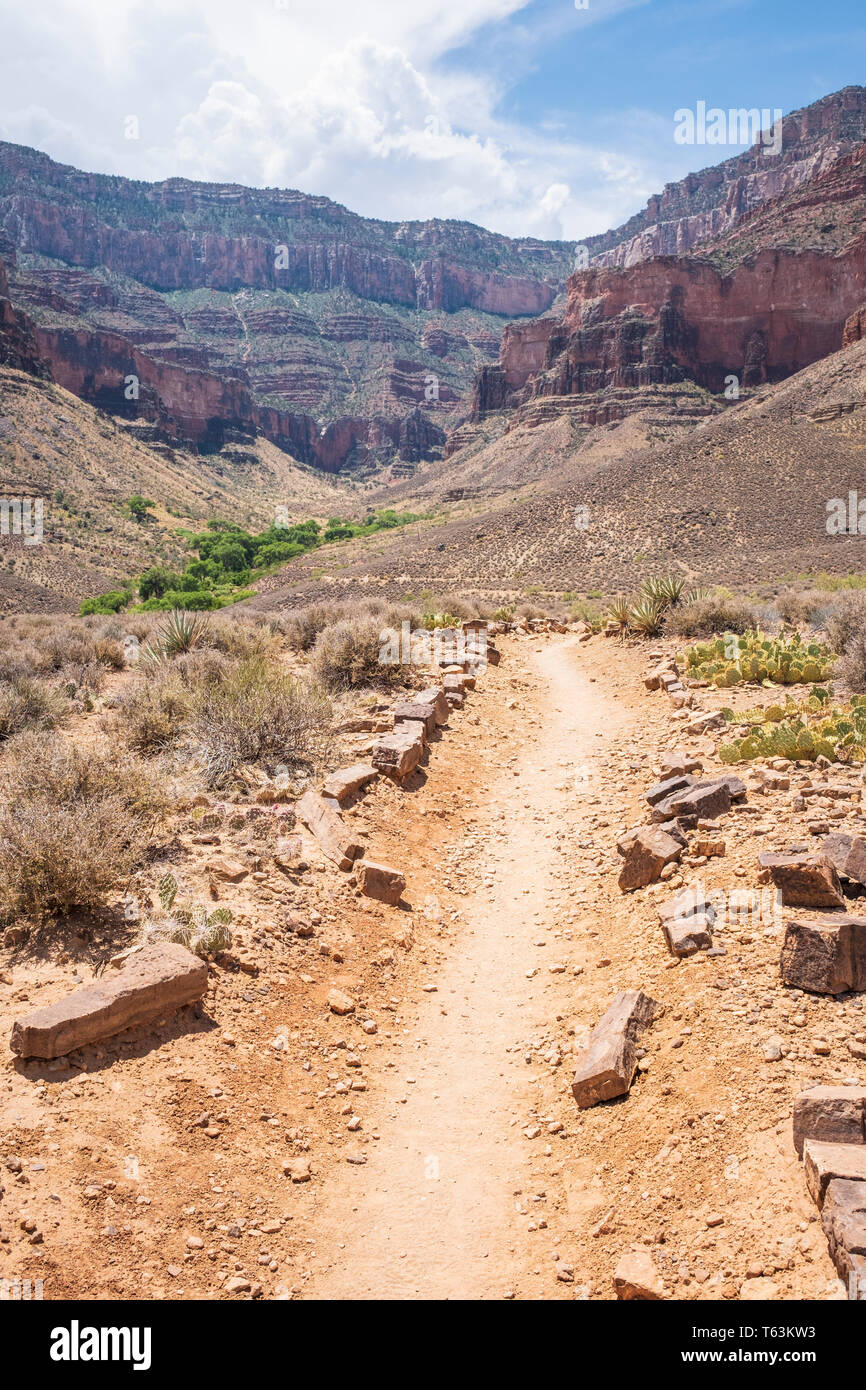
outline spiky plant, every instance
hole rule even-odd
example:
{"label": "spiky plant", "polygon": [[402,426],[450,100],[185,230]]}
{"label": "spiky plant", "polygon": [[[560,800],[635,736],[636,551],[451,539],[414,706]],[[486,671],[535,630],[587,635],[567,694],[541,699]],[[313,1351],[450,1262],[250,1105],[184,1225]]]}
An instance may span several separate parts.
{"label": "spiky plant", "polygon": [[664,614],[664,606],[648,597],[644,597],[630,609],[629,624],[632,629],[644,636],[653,636],[658,634],[662,629]]}
{"label": "spiky plant", "polygon": [[[233,916],[229,908],[221,907],[209,913],[205,905],[198,903],[191,906],[178,906],[162,919],[152,919],[145,924],[144,933],[145,940],[166,940],[180,945],[201,956],[212,954],[229,948],[232,940],[230,925]],[[164,880],[160,885],[161,898]]]}
{"label": "spiky plant", "polygon": [[676,606],[681,600],[685,587],[685,578],[675,575],[668,575],[649,578],[644,583],[642,589],[642,595],[658,605],[663,609]]}
{"label": "spiky plant", "polygon": [[624,629],[628,628],[632,609],[631,600],[626,597],[618,595],[611,602],[608,609],[608,613],[609,619],[617,623]]}
{"label": "spiky plant", "polygon": [[202,644],[210,630],[209,620],[199,613],[176,609],[171,611],[165,622],[157,631],[152,642],[148,643],[142,654],[144,661],[156,662],[171,658],[188,652]]}

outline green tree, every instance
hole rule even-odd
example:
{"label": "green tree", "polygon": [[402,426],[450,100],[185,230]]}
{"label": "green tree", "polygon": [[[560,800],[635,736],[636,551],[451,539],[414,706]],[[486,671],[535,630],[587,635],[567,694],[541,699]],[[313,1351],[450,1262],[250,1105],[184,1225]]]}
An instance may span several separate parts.
{"label": "green tree", "polygon": [[139,494],[136,494],[127,499],[126,505],[134,520],[140,523],[153,519],[149,516],[149,511],[153,509],[156,505],[154,501],[145,498]]}
{"label": "green tree", "polygon": [[162,597],[165,592],[177,584],[177,576],[162,566],[154,566],[142,575],[138,585],[140,598],[143,602],[152,597]]}

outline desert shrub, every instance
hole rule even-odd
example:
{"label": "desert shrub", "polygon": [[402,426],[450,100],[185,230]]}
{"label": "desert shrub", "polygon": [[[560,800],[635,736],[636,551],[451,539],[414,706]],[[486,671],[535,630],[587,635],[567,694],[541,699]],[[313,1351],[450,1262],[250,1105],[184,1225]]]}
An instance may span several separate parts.
{"label": "desert shrub", "polygon": [[344,614],[344,607],[340,605],[322,603],[309,605],[292,611],[286,616],[286,638],[289,646],[295,651],[304,652],[312,649],[320,633],[340,619]]}
{"label": "desert shrub", "polygon": [[265,625],[251,621],[241,614],[219,616],[210,624],[206,639],[207,644],[218,652],[242,660],[265,655],[274,648],[274,636],[270,629]]}
{"label": "desert shrub", "polygon": [[13,647],[0,650],[0,681],[10,681],[17,678],[34,676],[41,668],[38,648],[32,642],[22,642]]}
{"label": "desert shrub", "polygon": [[[63,673],[65,679],[75,680],[74,670],[100,665],[103,675],[107,669],[121,670],[125,664],[123,641],[99,629],[93,630],[80,623],[59,623],[49,630],[33,634],[37,668],[41,674]],[[94,675],[89,683],[94,689],[99,679]]]}
{"label": "desert shrub", "polygon": [[233,665],[231,659],[222,652],[210,647],[202,647],[180,655],[172,663],[173,669],[188,689],[192,690],[205,685],[216,683],[226,678]]}
{"label": "desert shrub", "polygon": [[130,747],[141,753],[150,754],[166,749],[176,743],[185,730],[191,706],[191,694],[188,686],[177,671],[167,668],[139,678],[130,690],[121,695],[114,723],[121,736]]}
{"label": "desert shrub", "polygon": [[757,625],[757,615],[752,607],[741,600],[727,596],[711,596],[697,599],[667,610],[664,630],[674,636],[707,636],[726,632],[743,633]]}
{"label": "desert shrub", "polygon": [[848,637],[843,655],[837,661],[836,674],[844,686],[849,690],[856,693],[866,692],[866,628],[856,630]]}
{"label": "desert shrub", "polygon": [[846,654],[853,640],[866,632],[866,593],[859,591],[853,591],[840,596],[826,624],[827,638],[832,649],[841,654]]}
{"label": "desert shrub", "polygon": [[96,660],[85,660],[67,664],[59,674],[62,687],[68,695],[89,698],[100,693],[104,687],[106,676],[106,668]]}
{"label": "desert shrub", "polygon": [[378,620],[371,616],[357,620],[342,619],[321,631],[316,641],[312,655],[312,667],[319,680],[327,687],[335,690],[369,686],[389,687],[406,681],[410,670],[398,660],[387,659],[396,654],[400,634],[394,630],[383,629]]}
{"label": "desert shrub", "polygon": [[61,694],[42,682],[26,676],[15,676],[8,680],[0,680],[0,742],[28,729],[45,729],[54,727],[62,717],[67,706]]}
{"label": "desert shrub", "polygon": [[785,590],[777,597],[776,604],[781,620],[788,625],[795,627],[812,623],[822,607],[822,601],[820,596],[812,592],[798,592],[794,590]]}
{"label": "desert shrub", "polygon": [[165,808],[160,787],[138,762],[119,760],[114,751],[106,753],[77,749],[56,735],[47,736],[28,733],[12,741],[2,763],[9,801],[0,814],[0,898],[5,913],[38,919],[65,914],[76,907],[92,909],[102,905],[140,864],[154,825]]}
{"label": "desert shrub", "polygon": [[95,659],[109,669],[120,670],[125,667],[125,655],[122,641],[98,633],[93,637],[92,642]]}
{"label": "desert shrub", "polygon": [[570,603],[567,614],[568,622],[584,621],[590,623],[598,621],[600,617],[599,605],[593,602],[579,599]]}
{"label": "desert shrub", "polygon": [[189,722],[190,742],[209,786],[222,786],[241,765],[266,760],[290,767],[318,767],[328,750],[332,710],[325,693],[310,681],[299,681],[261,657],[241,663],[220,682],[204,684],[194,691]]}

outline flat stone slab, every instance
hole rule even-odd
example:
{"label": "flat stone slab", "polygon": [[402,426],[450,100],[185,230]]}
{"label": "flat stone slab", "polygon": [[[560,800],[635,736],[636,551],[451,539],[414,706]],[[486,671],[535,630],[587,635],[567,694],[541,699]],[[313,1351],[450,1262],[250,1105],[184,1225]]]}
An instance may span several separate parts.
{"label": "flat stone slab", "polygon": [[819,919],[786,922],[780,961],[780,975],[785,983],[814,993],[833,994],[866,989],[866,919],[843,913],[835,913]]}
{"label": "flat stone slab", "polygon": [[663,754],[660,760],[660,764],[663,777],[683,776],[687,774],[700,772],[703,766],[702,761],[696,756],[680,752],[671,752]]}
{"label": "flat stone slab", "polygon": [[644,679],[644,685],[649,690],[656,690],[661,687],[665,678],[669,677],[678,678],[679,672],[675,661],[672,659],[654,668]]}
{"label": "flat stone slab", "polygon": [[[662,830],[677,842],[684,849],[688,849],[688,840],[681,830],[677,821],[667,821],[654,828]],[[633,844],[640,830],[647,827],[636,827],[622,834],[617,841],[617,852],[624,857]]]}
{"label": "flat stone slab", "polygon": [[664,928],[671,923],[685,921],[695,915],[704,917],[710,926],[714,923],[716,914],[714,905],[699,886],[689,886],[683,888],[673,897],[658,905],[657,910],[659,920]]}
{"label": "flat stone slab", "polygon": [[413,728],[397,730],[392,734],[384,736],[375,746],[371,761],[375,768],[399,780],[405,778],[417,767],[424,750],[424,741]]}
{"label": "flat stone slab", "polygon": [[249,869],[241,863],[226,856],[217,856],[207,862],[206,868],[213,877],[231,883],[239,882],[248,875]]}
{"label": "flat stone slab", "polygon": [[391,905],[395,905],[399,902],[406,885],[405,876],[399,871],[385,865],[366,860],[359,860],[355,866],[359,886],[365,895]]}
{"label": "flat stone slab", "polygon": [[829,1253],[840,1276],[847,1284],[852,1273],[860,1273],[866,1266],[866,1182],[837,1178],[828,1183],[822,1211],[822,1226],[828,1241]]}
{"label": "flat stone slab", "polygon": [[334,805],[311,788],[302,795],[295,808],[297,817],[305,823],[318,841],[324,855],[344,871],[351,868],[353,861],[363,853],[363,845],[354,840]]}
{"label": "flat stone slab", "polygon": [[866,1144],[866,1086],[816,1086],[801,1092],[794,1103],[793,1120],[793,1136],[795,1150],[801,1158],[805,1142],[810,1139],[826,1143]]}
{"label": "flat stone slab", "polygon": [[710,781],[691,781],[689,785],[656,803],[652,812],[652,821],[660,821],[671,818],[694,816],[706,819],[714,819],[730,810],[732,801],[730,785],[727,779],[721,778]]}
{"label": "flat stone slab", "polygon": [[723,726],[725,722],[724,717],[720,712],[700,712],[685,725],[686,732],[693,735],[699,735]]}
{"label": "flat stone slab", "polygon": [[843,1179],[847,1181],[866,1182],[866,1144],[825,1143],[807,1139],[804,1144],[803,1157],[807,1187],[817,1206],[823,1206],[828,1186],[834,1179]]}
{"label": "flat stone slab", "polygon": [[758,855],[759,866],[781,891],[783,905],[795,907],[827,907],[844,908],[845,904],[838,875],[832,864],[822,855],[812,855],[807,853],[785,854],[765,852]]}
{"label": "flat stone slab", "polygon": [[636,1052],[640,1036],[659,1014],[661,1007],[641,990],[620,991],[591,1034],[586,1047],[579,1054],[571,1089],[576,1103],[582,1109],[627,1093],[634,1077],[638,1060]]}
{"label": "flat stone slab", "polygon": [[371,764],[359,763],[331,772],[323,783],[322,794],[341,802],[349,798],[378,776],[377,771]]}
{"label": "flat stone slab", "polygon": [[614,1288],[618,1300],[629,1301],[637,1300],[656,1301],[665,1299],[664,1285],[649,1251],[634,1251],[624,1253],[619,1261],[614,1274]]}
{"label": "flat stone slab", "polygon": [[866,885],[866,841],[844,833],[827,835],[822,844],[822,851],[841,877]]}
{"label": "flat stone slab", "polygon": [[404,721],[412,721],[419,722],[427,734],[433,733],[437,726],[438,722],[436,707],[432,704],[424,703],[420,701],[405,701],[396,705],[393,711],[394,715],[395,725]]}
{"label": "flat stone slab", "polygon": [[862,794],[862,787],[854,784],[824,783],[818,782],[799,788],[799,795],[806,799],[822,796],[831,799],[850,799],[860,801]]}
{"label": "flat stone slab", "polygon": [[443,686],[433,686],[417,693],[417,703],[433,706],[435,712],[437,725],[446,725],[449,715],[449,708]]}
{"label": "flat stone slab", "polygon": [[164,1015],[201,998],[207,985],[208,969],[205,962],[178,943],[151,943],[132,955],[118,974],[75,990],[54,1004],[33,1011],[14,1023],[10,1043],[12,1051],[23,1058],[34,1057],[52,1060],[85,1045],[102,1040],[126,1029],[151,1023]]}
{"label": "flat stone slab", "polygon": [[690,786],[696,781],[695,777],[689,774],[675,774],[661,781],[650,788],[644,796],[649,805],[653,806],[680,791]]}
{"label": "flat stone slab", "polygon": [[679,841],[657,826],[647,826],[638,830],[625,853],[618,880],[619,887],[623,892],[631,891],[657,881],[665,865],[680,858],[683,852],[683,846]]}

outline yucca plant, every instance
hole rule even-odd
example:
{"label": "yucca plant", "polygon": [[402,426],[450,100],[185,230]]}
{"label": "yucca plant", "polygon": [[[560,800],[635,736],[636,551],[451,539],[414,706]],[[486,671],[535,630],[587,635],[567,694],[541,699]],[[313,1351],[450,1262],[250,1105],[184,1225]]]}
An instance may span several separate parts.
{"label": "yucca plant", "polygon": [[659,602],[648,597],[644,597],[631,608],[628,621],[631,628],[644,636],[651,636],[656,635],[662,630],[665,607]]}
{"label": "yucca plant", "polygon": [[622,596],[617,596],[610,604],[608,610],[608,616],[610,620],[616,622],[625,630],[629,625],[630,617],[632,609],[632,604],[629,598]]}
{"label": "yucca plant", "polygon": [[681,601],[685,588],[686,581],[683,577],[675,575],[651,577],[645,581],[642,590],[642,595],[663,609],[675,606]]}
{"label": "yucca plant", "polygon": [[210,629],[209,620],[198,613],[173,609],[164,624],[157,630],[153,641],[148,644],[143,653],[143,658],[147,661],[159,661],[188,652],[202,644]]}

